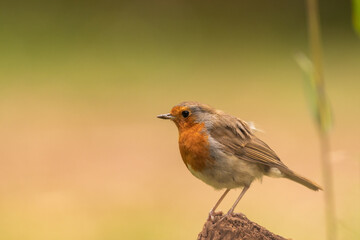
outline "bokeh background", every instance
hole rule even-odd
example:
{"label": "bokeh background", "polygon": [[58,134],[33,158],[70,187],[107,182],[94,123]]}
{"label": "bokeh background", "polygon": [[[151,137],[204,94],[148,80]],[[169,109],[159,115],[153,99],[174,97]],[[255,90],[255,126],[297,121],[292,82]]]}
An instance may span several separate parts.
{"label": "bokeh background", "polygon": [[[112,239],[194,239],[200,231],[209,211],[222,193],[214,190],[192,176],[182,162],[177,145],[177,130],[173,123],[156,119],[155,115],[168,112],[173,105],[185,100],[194,100],[206,103],[246,120],[255,122],[264,132],[257,134],[272,147],[289,167],[322,185],[318,136],[304,93],[303,74],[293,57],[298,53],[308,53],[305,5],[301,0],[182,1],[178,0],[133,0],[111,1],[33,0],[29,1],[1,1],[0,22],[0,239],[8,240],[23,239],[77,239],[95,240]],[[321,0],[320,4],[326,85],[333,110],[335,122],[331,138],[337,213],[340,239],[359,239],[360,213],[360,39],[353,29],[351,21],[351,2],[342,0]],[[324,239],[325,233],[323,193],[311,191],[287,180],[264,178],[262,182],[255,182],[237,208],[251,219],[277,233],[293,239]],[[230,193],[220,208],[226,212],[241,191],[237,190]]]}

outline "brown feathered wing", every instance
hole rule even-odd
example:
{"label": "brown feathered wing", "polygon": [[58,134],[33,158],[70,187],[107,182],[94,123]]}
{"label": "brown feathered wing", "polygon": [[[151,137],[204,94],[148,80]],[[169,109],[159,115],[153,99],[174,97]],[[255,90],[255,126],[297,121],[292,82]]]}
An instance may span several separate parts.
{"label": "brown feathered wing", "polygon": [[321,190],[322,188],[315,183],[303,177],[289,169],[279,158],[273,150],[265,143],[256,137],[246,122],[226,114],[220,116],[221,120],[214,122],[211,130],[210,131],[210,135],[223,146],[223,150],[229,154],[234,155],[240,159],[258,164],[263,168],[265,173],[274,167],[280,170],[284,177],[288,178],[305,186],[313,190]]}

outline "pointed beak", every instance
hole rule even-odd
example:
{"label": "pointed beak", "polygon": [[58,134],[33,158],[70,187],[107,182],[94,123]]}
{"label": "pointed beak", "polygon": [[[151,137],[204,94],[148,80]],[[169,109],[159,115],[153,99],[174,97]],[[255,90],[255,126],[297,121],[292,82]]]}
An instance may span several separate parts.
{"label": "pointed beak", "polygon": [[164,119],[174,119],[174,116],[169,113],[165,114],[162,114],[157,116],[157,118]]}

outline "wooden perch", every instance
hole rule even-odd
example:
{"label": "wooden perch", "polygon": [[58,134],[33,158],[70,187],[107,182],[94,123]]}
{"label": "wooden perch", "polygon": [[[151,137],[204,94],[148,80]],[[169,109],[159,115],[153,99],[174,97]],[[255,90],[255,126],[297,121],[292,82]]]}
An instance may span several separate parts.
{"label": "wooden perch", "polygon": [[263,227],[247,219],[245,215],[241,214],[234,214],[231,216],[226,217],[222,219],[222,213],[220,212],[214,214],[214,218],[207,221],[204,225],[203,229],[198,236],[198,240],[262,240],[286,240],[286,239],[269,231]]}

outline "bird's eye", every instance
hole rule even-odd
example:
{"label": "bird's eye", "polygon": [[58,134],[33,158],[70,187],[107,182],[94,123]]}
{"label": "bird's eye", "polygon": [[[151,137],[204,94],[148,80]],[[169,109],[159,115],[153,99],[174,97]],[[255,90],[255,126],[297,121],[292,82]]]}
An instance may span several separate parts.
{"label": "bird's eye", "polygon": [[189,116],[189,112],[187,111],[182,111],[182,113],[181,113],[184,118],[185,118]]}

